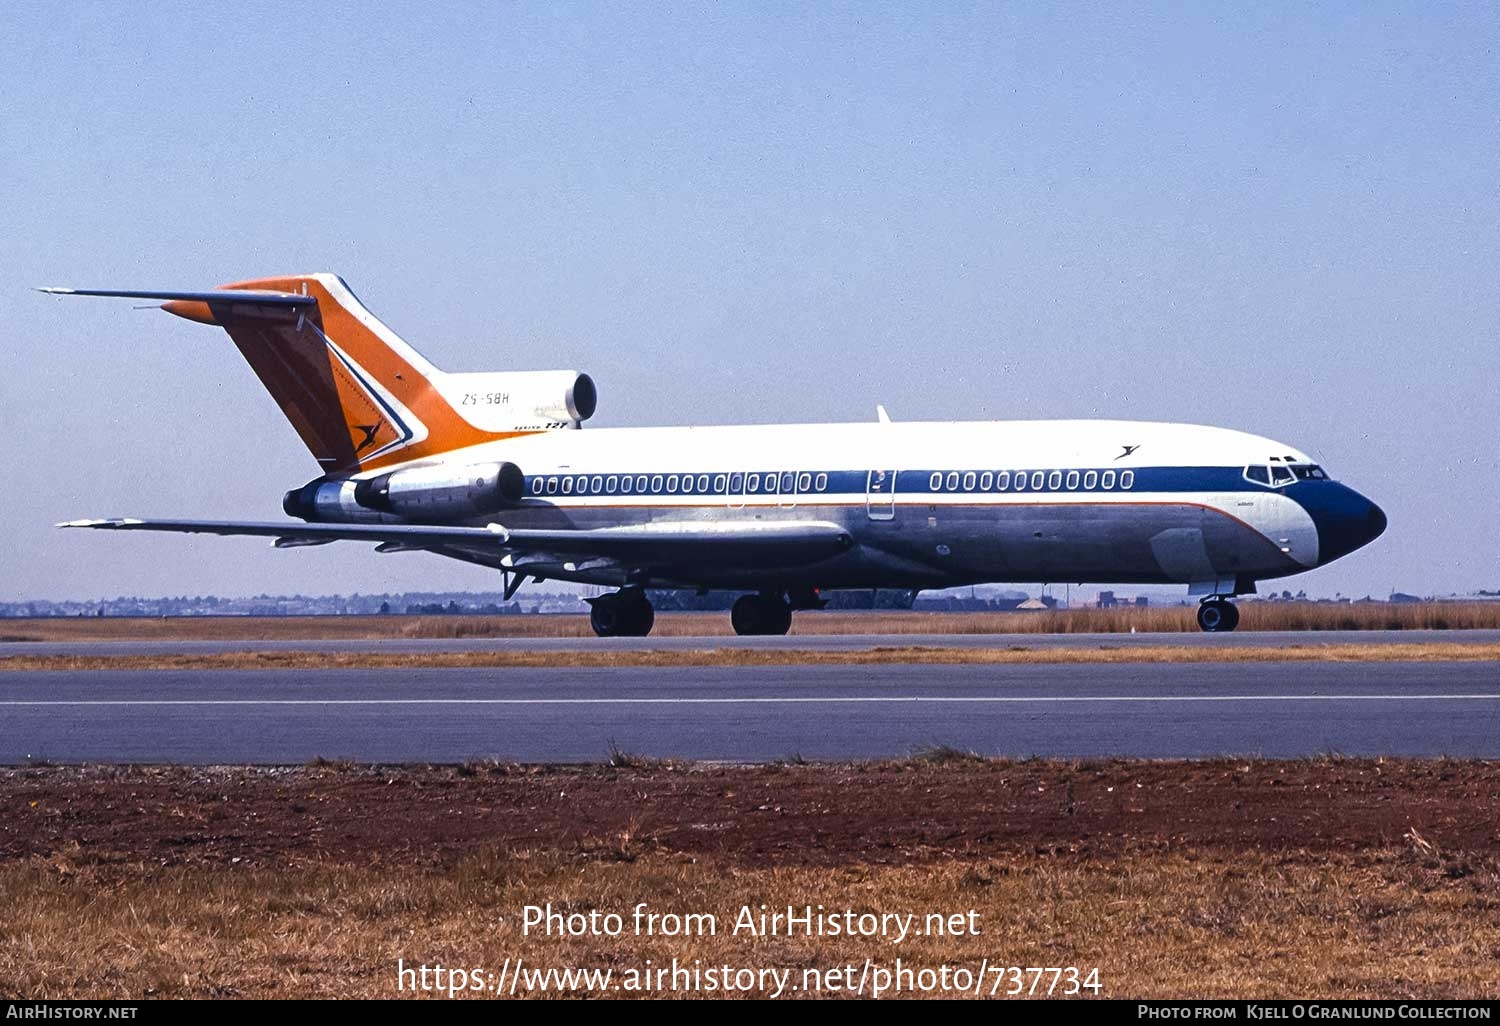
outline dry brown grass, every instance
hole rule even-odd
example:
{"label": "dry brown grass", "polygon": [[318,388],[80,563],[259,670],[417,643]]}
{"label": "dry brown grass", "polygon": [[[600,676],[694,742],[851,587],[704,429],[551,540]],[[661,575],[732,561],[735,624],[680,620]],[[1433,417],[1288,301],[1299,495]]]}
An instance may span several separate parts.
{"label": "dry brown grass", "polygon": [[[91,767],[0,770],[0,993],[27,998],[397,996],[395,960],[496,970],[518,956],[534,967],[628,968],[682,962],[802,971],[853,963],[1069,965],[1099,968],[1105,997],[1486,997],[1500,985],[1500,848],[1495,833],[1496,764],[1452,760],[1130,761],[983,760],[945,749],[907,760],[827,766],[463,767]],[[978,936],[914,937],[900,947],[875,939],[734,936],[727,928],[743,904],[902,913],[979,913]],[[522,935],[522,905],[550,903],[563,912],[711,912],[724,927],[712,936],[599,938]]]}
{"label": "dry brown grass", "polygon": [[1341,643],[1278,646],[1216,646],[1194,647],[1138,645],[1083,648],[954,648],[927,646],[878,646],[860,650],[728,649],[609,651],[603,650],[567,651],[521,650],[416,653],[264,651],[126,656],[0,656],[0,671],[237,670],[495,668],[746,667],[796,665],[874,665],[891,664],[968,665],[1275,662],[1467,662],[1500,660],[1500,644],[1422,643],[1365,645]]}
{"label": "dry brown grass", "polygon": [[[1097,966],[1105,997],[1485,997],[1500,989],[1500,919],[1494,898],[1500,878],[1494,865],[1434,856],[1415,847],[1320,857],[1145,849],[1109,860],[1043,855],[953,861],[936,865],[738,870],[656,853],[650,836],[622,836],[581,843],[569,851],[484,851],[447,870],[349,867],[311,861],[289,868],[98,866],[80,852],[1,866],[0,992],[32,998],[139,997],[396,997],[396,960],[499,970],[508,958],[536,967],[628,968],[669,963],[789,968],[800,985],[804,969],[864,963],[939,965]],[[731,936],[728,931],[740,906],[789,904],[864,911],[979,912],[979,936],[916,937],[899,946],[873,939]],[[574,938],[522,936],[521,907],[548,902],[563,910],[628,913],[638,901],[659,912],[711,912],[722,926],[715,937]]]}
{"label": "dry brown grass", "polygon": [[[512,616],[460,616],[390,616],[103,618],[53,618],[0,620],[0,639],[14,641],[230,640],[328,640],[397,638],[580,637],[592,635],[585,615]],[[1088,609],[1017,613],[826,612],[797,614],[793,634],[949,634],[1116,633],[1196,630],[1193,608],[1183,607]],[[1332,604],[1243,602],[1240,630],[1309,630],[1500,629],[1500,602],[1441,602],[1392,605],[1381,603]],[[662,613],[653,631],[660,636],[720,636],[732,633],[726,613]]]}

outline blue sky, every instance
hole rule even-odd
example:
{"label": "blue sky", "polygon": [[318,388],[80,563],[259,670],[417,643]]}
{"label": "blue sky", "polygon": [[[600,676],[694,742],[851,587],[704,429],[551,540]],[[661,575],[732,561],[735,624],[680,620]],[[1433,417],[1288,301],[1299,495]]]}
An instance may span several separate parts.
{"label": "blue sky", "polygon": [[600,425],[869,419],[880,401],[899,419],[1119,417],[1212,423],[1263,433],[1308,450],[1387,509],[1392,528],[1371,548],[1295,581],[1313,592],[1459,591],[1500,585],[1496,411],[1500,181],[1500,11],[1489,5],[789,5],[315,5],[309,8],[10,4],[0,8],[0,422],[12,444],[0,598],[492,587],[493,574],[427,556],[376,556],[357,544],[277,552],[254,540],[64,535],[48,525],[83,514],[277,518],[281,494],[317,469],[222,333],[116,302],[43,298],[26,286],[196,287],[278,273],[336,270],[384,320],[446,370],[579,367],[600,382]]}

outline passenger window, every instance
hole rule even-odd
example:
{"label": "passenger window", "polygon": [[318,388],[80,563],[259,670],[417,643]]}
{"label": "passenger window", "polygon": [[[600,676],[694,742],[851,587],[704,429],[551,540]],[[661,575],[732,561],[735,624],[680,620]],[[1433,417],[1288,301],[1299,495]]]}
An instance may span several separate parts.
{"label": "passenger window", "polygon": [[815,489],[819,492],[825,491],[828,485],[828,475],[825,473],[819,473],[815,480]]}
{"label": "passenger window", "polygon": [[977,476],[975,472],[968,472],[964,475],[963,482],[963,490],[966,492],[972,492],[976,486]]}
{"label": "passenger window", "polygon": [[1106,470],[1103,474],[1101,480],[1101,485],[1102,489],[1107,490],[1113,489],[1115,483],[1116,473],[1112,470]]}
{"label": "passenger window", "polygon": [[590,482],[590,489],[595,494],[601,494],[603,490],[603,479],[599,476],[594,476]]}
{"label": "passenger window", "polygon": [[1067,473],[1066,486],[1068,490],[1076,490],[1080,482],[1080,475],[1078,471],[1074,470]]}
{"label": "passenger window", "polygon": [[1015,473],[1015,478],[1013,484],[1013,489],[1017,491],[1025,490],[1027,486],[1027,474],[1023,471],[1019,471]]}
{"label": "passenger window", "polygon": [[728,478],[723,474],[718,474],[714,480],[714,493],[721,494],[725,492]]}
{"label": "passenger window", "polygon": [[648,478],[644,475],[638,475],[635,480],[635,488],[637,493],[646,493],[648,490]]}
{"label": "passenger window", "polygon": [[1133,487],[1135,475],[1133,470],[1126,470],[1121,473],[1120,480],[1121,489],[1130,489]]}
{"label": "passenger window", "polygon": [[605,489],[607,493],[612,495],[616,493],[618,485],[618,478],[615,476],[610,476],[607,480]]}
{"label": "passenger window", "polygon": [[667,476],[666,481],[666,491],[669,493],[673,493],[677,492],[678,478],[676,474]]}
{"label": "passenger window", "polygon": [[1043,487],[1045,478],[1045,472],[1039,470],[1032,473],[1031,477],[1030,486],[1032,491],[1041,491]]}
{"label": "passenger window", "polygon": [[1083,481],[1083,487],[1087,490],[1092,490],[1097,486],[1098,480],[1098,475],[1097,471],[1091,470],[1085,473]]}
{"label": "passenger window", "polygon": [[650,489],[653,494],[659,494],[663,491],[664,478],[660,475],[656,475],[652,477],[650,484]]}
{"label": "passenger window", "polygon": [[1008,489],[1010,485],[1010,472],[1006,471],[1001,471],[996,476],[995,486],[998,491],[1004,491]]}
{"label": "passenger window", "polygon": [[532,487],[533,494],[539,495],[543,493],[544,487],[544,479],[540,477],[533,478]]}
{"label": "passenger window", "polygon": [[942,472],[933,472],[930,478],[929,485],[930,491],[935,492],[942,490]]}
{"label": "passenger window", "polygon": [[709,478],[707,474],[698,475],[697,482],[697,491],[700,493],[708,493]]}
{"label": "passenger window", "polygon": [[1060,489],[1062,482],[1062,473],[1059,471],[1052,471],[1048,478],[1048,486],[1049,490],[1056,490]]}
{"label": "passenger window", "polygon": [[949,491],[956,491],[959,483],[959,476],[956,471],[952,471],[947,474],[945,481],[945,488]]}
{"label": "passenger window", "polygon": [[630,494],[632,491],[633,479],[627,475],[622,477],[620,483],[620,489],[622,494]]}
{"label": "passenger window", "polygon": [[547,492],[549,495],[556,494],[558,489],[558,479],[555,477],[549,477],[547,481]]}
{"label": "passenger window", "polygon": [[780,476],[780,492],[783,494],[790,494],[793,492],[794,480],[794,476],[793,472],[783,472]]}
{"label": "passenger window", "polygon": [[562,479],[562,494],[568,494],[572,493],[573,481],[574,480],[571,476],[567,476]]}
{"label": "passenger window", "polygon": [[801,472],[797,478],[797,492],[804,493],[810,491],[812,482],[812,475],[808,472]]}
{"label": "passenger window", "polygon": [[979,480],[979,489],[986,492],[991,490],[994,474],[988,471],[983,473]]}
{"label": "passenger window", "polygon": [[753,473],[749,475],[745,489],[747,493],[754,493],[758,490],[760,481],[760,474]]}

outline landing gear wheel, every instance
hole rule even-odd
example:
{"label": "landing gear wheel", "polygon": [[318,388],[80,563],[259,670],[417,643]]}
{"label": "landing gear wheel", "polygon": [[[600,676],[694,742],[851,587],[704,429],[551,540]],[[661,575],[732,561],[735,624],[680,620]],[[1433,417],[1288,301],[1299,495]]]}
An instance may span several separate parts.
{"label": "landing gear wheel", "polygon": [[1239,611],[1230,601],[1216,598],[1201,603],[1197,612],[1197,623],[1204,632],[1226,632],[1234,630],[1239,622]]}
{"label": "landing gear wheel", "polygon": [[738,635],[785,635],[790,628],[792,616],[789,604],[778,596],[770,595],[744,595],[734,603],[731,612],[731,624]]}
{"label": "landing gear wheel", "polygon": [[654,625],[654,608],[644,594],[638,591],[621,592],[622,604],[626,622],[620,633],[625,636],[642,637],[649,635]]}
{"label": "landing gear wheel", "polygon": [[618,593],[612,593],[597,598],[591,601],[590,620],[591,626],[598,637],[613,637],[619,635],[622,619]]}
{"label": "landing gear wheel", "polygon": [[626,590],[601,596],[591,601],[590,623],[593,630],[599,637],[640,637],[648,635],[654,625],[654,609],[644,594],[638,590]]}

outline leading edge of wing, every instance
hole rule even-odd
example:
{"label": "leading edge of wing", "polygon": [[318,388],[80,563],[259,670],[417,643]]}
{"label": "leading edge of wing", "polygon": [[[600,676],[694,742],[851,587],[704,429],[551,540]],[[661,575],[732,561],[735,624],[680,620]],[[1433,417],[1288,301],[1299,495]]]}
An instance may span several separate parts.
{"label": "leading edge of wing", "polygon": [[476,543],[507,551],[527,551],[597,556],[622,560],[674,561],[682,558],[713,559],[762,558],[773,554],[786,560],[809,561],[833,556],[853,548],[853,537],[839,524],[816,521],[792,521],[750,524],[729,522],[667,523],[583,530],[510,530],[497,523],[481,527],[363,524],[326,524],[113,518],[66,521],[55,526],[66,528],[151,531],[269,537],[309,542],[347,540],[433,546]]}
{"label": "leading edge of wing", "polygon": [[209,534],[225,536],[255,536],[309,540],[360,540],[373,542],[394,541],[409,543],[444,544],[479,541],[494,544],[505,539],[506,533],[498,524],[487,528],[402,525],[278,523],[267,522],[208,521],[177,519],[108,518],[73,520],[54,525],[60,528],[80,528],[110,530],[133,530]]}

